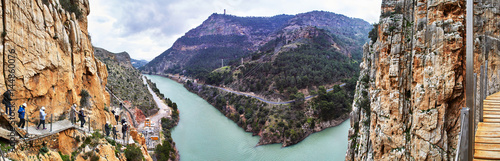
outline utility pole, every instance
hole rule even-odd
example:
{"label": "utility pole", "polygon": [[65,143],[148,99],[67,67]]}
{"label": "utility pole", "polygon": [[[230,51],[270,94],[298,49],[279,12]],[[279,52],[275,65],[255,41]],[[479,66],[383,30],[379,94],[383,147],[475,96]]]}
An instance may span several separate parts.
{"label": "utility pole", "polygon": [[474,137],[475,129],[474,122],[475,108],[473,105],[473,91],[474,87],[473,86],[474,82],[473,73],[474,73],[473,68],[474,64],[473,59],[473,39],[474,35],[473,30],[473,0],[467,0],[466,7],[466,106],[470,109],[469,118],[469,128],[468,151],[467,160],[472,161],[474,157],[474,142],[475,144]]}

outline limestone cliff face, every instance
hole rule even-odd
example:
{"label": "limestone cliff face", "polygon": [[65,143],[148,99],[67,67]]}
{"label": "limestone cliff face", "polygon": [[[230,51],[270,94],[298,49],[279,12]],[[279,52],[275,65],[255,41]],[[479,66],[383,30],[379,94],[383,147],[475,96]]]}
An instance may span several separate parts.
{"label": "limestone cliff face", "polygon": [[[442,1],[420,0],[415,1],[407,0],[383,0],[377,41],[365,46],[360,78],[358,84],[351,115],[351,128],[349,132],[349,147],[346,156],[346,160],[452,160],[456,153],[460,124],[459,119],[460,109],[465,106],[465,4],[465,0],[446,0]],[[474,71],[479,73],[479,67],[487,57],[486,53],[490,53],[488,71],[496,71],[489,73],[490,86],[489,93],[497,92],[499,78],[498,67],[498,29],[496,21],[500,12],[491,6],[498,6],[498,1],[475,1],[475,62]],[[492,44],[490,48],[484,48],[481,44],[485,44],[485,40]],[[489,52],[480,52],[485,49]]]}
{"label": "limestone cliff face", "polygon": [[[109,95],[104,88],[107,82],[107,74],[106,66],[94,57],[94,52],[87,29],[87,16],[90,12],[88,0],[81,0],[68,4],[61,4],[56,0],[19,0],[17,1],[2,1],[1,26],[3,32],[0,42],[3,59],[1,59],[0,68],[3,68],[0,79],[0,92],[4,92],[7,88],[9,69],[8,65],[10,51],[15,51],[16,55],[15,61],[14,102],[17,106],[27,101],[27,113],[31,119],[37,119],[40,107],[45,105],[48,115],[53,114],[55,118],[67,111],[73,103],[79,104],[81,98],[80,94],[82,90],[87,90],[91,96],[90,116],[95,119],[95,125],[105,124],[106,118],[112,118],[103,108],[109,105]],[[77,8],[80,12],[76,14],[65,9],[70,5]]]}

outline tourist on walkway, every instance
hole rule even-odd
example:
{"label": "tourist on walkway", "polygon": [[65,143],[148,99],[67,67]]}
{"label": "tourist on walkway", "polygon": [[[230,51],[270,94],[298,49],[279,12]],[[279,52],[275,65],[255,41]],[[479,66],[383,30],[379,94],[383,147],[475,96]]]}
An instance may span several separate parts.
{"label": "tourist on walkway", "polygon": [[119,111],[117,109],[117,112],[116,110],[114,114],[115,120],[118,126],[119,115]]}
{"label": "tourist on walkway", "polygon": [[123,140],[125,141],[126,135],[128,128],[127,123],[124,123],[123,127],[122,125]]}
{"label": "tourist on walkway", "polygon": [[106,122],[104,129],[105,128],[106,137],[109,137],[110,131],[110,126],[109,122]]}
{"label": "tourist on walkway", "polygon": [[18,124],[18,127],[23,128],[24,128],[25,122],[25,109],[27,105],[25,104],[27,103],[23,103],[20,107],[19,105],[18,115],[20,120]]}
{"label": "tourist on walkway", "polygon": [[86,116],[85,116],[83,108],[80,110],[78,117],[79,115],[79,119],[81,123],[81,127],[83,128],[83,126],[85,123],[86,122],[85,119]]}
{"label": "tourist on walkway", "polygon": [[112,129],[113,134],[113,138],[115,141],[117,137],[117,133],[116,126],[113,126]]}
{"label": "tourist on walkway", "polygon": [[126,120],[124,119],[122,119],[121,122],[122,125],[126,124]]}
{"label": "tourist on walkway", "polygon": [[37,131],[38,130],[40,125],[43,124],[43,130],[47,129],[45,127],[45,117],[46,119],[45,107],[42,106],[40,112],[40,122],[37,127]]}
{"label": "tourist on walkway", "polygon": [[9,115],[12,113],[11,108],[11,102],[12,100],[11,96],[12,94],[10,89],[9,89],[3,94],[3,98],[2,102],[5,106],[5,112],[8,116]]}

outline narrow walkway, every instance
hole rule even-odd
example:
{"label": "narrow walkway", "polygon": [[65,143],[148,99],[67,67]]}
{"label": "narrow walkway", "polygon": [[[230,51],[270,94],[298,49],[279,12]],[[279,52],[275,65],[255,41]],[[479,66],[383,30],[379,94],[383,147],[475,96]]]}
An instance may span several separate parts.
{"label": "narrow walkway", "polygon": [[483,102],[484,106],[483,113],[483,122],[479,122],[475,137],[475,142],[474,149],[475,147],[474,156],[474,160],[488,159],[489,160],[500,160],[500,91],[487,97]]}

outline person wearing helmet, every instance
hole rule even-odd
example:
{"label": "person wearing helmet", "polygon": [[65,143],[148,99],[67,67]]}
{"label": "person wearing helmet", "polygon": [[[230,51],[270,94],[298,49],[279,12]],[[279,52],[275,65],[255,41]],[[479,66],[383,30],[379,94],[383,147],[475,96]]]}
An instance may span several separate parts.
{"label": "person wearing helmet", "polygon": [[110,131],[111,127],[110,129],[110,125],[109,122],[106,122],[104,129],[105,129],[106,137],[109,137]]}
{"label": "person wearing helmet", "polygon": [[25,109],[27,105],[28,104],[24,103],[20,106],[19,105],[19,109],[18,112],[20,120],[18,124],[18,127],[23,128],[24,128],[25,122]]}
{"label": "person wearing helmet", "polygon": [[40,122],[37,127],[37,131],[42,123],[43,125],[43,130],[47,129],[45,127],[45,117],[46,119],[45,107],[42,106],[40,112]]}

